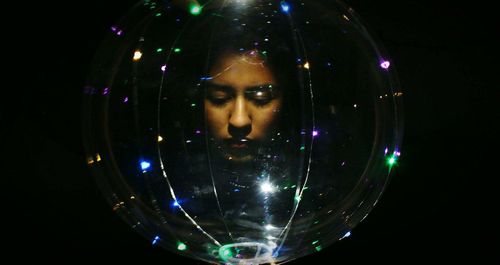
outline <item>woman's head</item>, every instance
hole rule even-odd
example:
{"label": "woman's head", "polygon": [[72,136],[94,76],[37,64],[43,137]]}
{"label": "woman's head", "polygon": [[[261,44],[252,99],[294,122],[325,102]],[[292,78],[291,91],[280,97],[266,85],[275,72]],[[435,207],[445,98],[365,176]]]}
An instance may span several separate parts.
{"label": "woman's head", "polygon": [[278,80],[273,71],[266,62],[265,57],[255,49],[244,53],[224,53],[215,59],[209,70],[209,79],[207,83],[204,104],[207,128],[218,149],[226,159],[238,162],[245,162],[253,160],[259,148],[266,144],[270,140],[278,121],[283,99]]}
{"label": "woman's head", "polygon": [[[204,17],[213,23],[207,23],[200,17],[196,17],[196,23],[185,32],[177,45],[183,47],[182,56],[172,56],[167,77],[167,85],[171,101],[169,112],[173,120],[179,120],[186,134],[206,128],[206,142],[197,146],[194,140],[189,146],[191,151],[198,147],[197,152],[202,152],[205,147],[211,147],[208,154],[228,161],[239,162],[257,161],[265,156],[286,152],[286,146],[281,143],[291,138],[299,127],[296,114],[299,110],[300,83],[298,63],[293,39],[290,32],[285,31],[273,32],[265,22],[249,17],[232,18],[226,15]],[[276,20],[277,23],[286,21]]]}

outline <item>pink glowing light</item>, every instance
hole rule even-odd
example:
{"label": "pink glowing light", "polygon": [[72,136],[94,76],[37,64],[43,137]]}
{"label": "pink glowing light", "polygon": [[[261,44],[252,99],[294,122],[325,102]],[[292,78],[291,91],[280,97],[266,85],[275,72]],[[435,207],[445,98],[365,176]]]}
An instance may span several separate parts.
{"label": "pink glowing light", "polygon": [[380,67],[382,67],[384,69],[388,69],[390,66],[390,62],[385,60],[381,62]]}

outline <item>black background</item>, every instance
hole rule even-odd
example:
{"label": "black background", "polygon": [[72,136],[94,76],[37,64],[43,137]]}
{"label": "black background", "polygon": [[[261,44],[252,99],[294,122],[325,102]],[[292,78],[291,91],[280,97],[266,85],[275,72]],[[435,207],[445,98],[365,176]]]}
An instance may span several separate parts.
{"label": "black background", "polygon": [[[312,255],[294,261],[289,264],[336,262],[400,262],[461,261],[468,258],[476,261],[499,260],[500,241],[499,222],[494,217],[500,208],[495,179],[499,177],[496,164],[498,159],[499,113],[500,97],[498,82],[493,80],[500,72],[496,51],[500,34],[498,17],[489,1],[464,2],[446,1],[381,0],[377,1],[360,0],[348,2],[385,45],[398,71],[404,96],[405,110],[405,132],[400,163],[389,186],[379,203],[364,222],[354,229],[351,237]],[[60,263],[76,262],[83,259],[125,262],[140,259],[144,262],[182,262],[189,265],[198,263],[151,246],[150,242],[134,232],[113,213],[99,192],[86,166],[81,139],[81,99],[90,60],[109,28],[135,1],[114,0],[102,1],[93,0],[81,2],[23,2],[11,9],[15,18],[5,22],[4,42],[15,46],[13,50],[5,50],[6,56],[14,55],[15,59],[7,66],[15,70],[14,81],[5,87],[2,103],[4,137],[4,186],[3,229],[8,250],[20,250],[15,259],[34,259]]]}

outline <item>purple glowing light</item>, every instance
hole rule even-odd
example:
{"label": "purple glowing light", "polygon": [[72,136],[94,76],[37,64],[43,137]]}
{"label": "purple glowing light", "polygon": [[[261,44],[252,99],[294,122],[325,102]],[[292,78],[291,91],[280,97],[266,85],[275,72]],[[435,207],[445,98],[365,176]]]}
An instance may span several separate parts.
{"label": "purple glowing light", "polygon": [[124,31],[120,30],[116,33],[118,36],[121,36],[123,32]]}
{"label": "purple glowing light", "polygon": [[380,67],[382,67],[384,69],[388,69],[390,66],[390,62],[386,60],[385,60],[380,63]]}
{"label": "purple glowing light", "polygon": [[394,154],[395,155],[399,157],[401,154],[399,151],[395,151]]}
{"label": "purple glowing light", "polygon": [[129,99],[127,98],[129,97],[125,97],[123,101],[125,103],[127,103]]}
{"label": "purple glowing light", "polygon": [[117,27],[116,26],[112,26],[111,29],[114,33],[115,32],[117,31]]}
{"label": "purple glowing light", "polygon": [[195,133],[197,134],[201,134],[201,131],[200,130],[196,130]]}
{"label": "purple glowing light", "polygon": [[162,65],[161,67],[161,71],[164,72],[166,71],[166,65]]}
{"label": "purple glowing light", "polygon": [[387,155],[388,151],[388,150],[387,146],[384,151],[384,155]]}
{"label": "purple glowing light", "polygon": [[318,136],[319,134],[320,133],[316,130],[313,130],[312,135],[314,137]]}
{"label": "purple glowing light", "polygon": [[103,95],[107,95],[109,92],[109,87],[105,87],[107,88],[104,88],[103,93]]}

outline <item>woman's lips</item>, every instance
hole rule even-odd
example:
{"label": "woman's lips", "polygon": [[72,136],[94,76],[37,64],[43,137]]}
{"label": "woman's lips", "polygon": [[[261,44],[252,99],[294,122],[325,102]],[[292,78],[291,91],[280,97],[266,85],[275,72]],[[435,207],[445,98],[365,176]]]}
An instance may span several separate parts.
{"label": "woman's lips", "polygon": [[241,139],[237,140],[233,139],[228,139],[227,142],[228,146],[232,147],[230,148],[240,149],[249,148],[250,141],[247,139]]}

